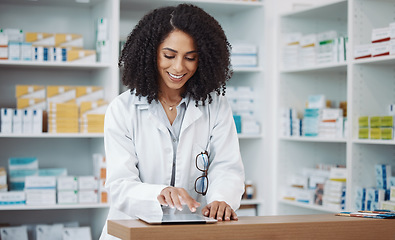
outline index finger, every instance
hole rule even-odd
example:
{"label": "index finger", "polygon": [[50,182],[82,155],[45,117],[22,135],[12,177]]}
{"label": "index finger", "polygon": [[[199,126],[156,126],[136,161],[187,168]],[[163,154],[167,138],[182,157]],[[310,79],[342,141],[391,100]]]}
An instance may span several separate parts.
{"label": "index finger", "polygon": [[195,212],[196,210],[200,205],[200,203],[198,202],[190,196],[187,192],[188,191],[183,190],[180,195],[181,199],[182,202],[187,205],[191,212]]}

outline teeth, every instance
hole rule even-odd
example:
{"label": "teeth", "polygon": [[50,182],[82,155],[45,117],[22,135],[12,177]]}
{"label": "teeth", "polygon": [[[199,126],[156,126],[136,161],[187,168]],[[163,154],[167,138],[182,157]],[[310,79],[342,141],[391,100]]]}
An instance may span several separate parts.
{"label": "teeth", "polygon": [[170,76],[174,78],[179,79],[185,75],[174,75],[170,73],[169,74]]}

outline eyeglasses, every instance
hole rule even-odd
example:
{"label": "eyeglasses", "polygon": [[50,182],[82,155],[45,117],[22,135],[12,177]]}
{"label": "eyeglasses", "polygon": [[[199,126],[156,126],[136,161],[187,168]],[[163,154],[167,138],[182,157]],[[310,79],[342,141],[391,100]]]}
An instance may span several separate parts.
{"label": "eyeglasses", "polygon": [[206,195],[208,188],[208,174],[209,160],[208,153],[207,151],[199,153],[196,157],[196,161],[195,163],[197,169],[203,172],[201,176],[198,177],[195,181],[195,190],[198,194],[202,194],[204,196]]}

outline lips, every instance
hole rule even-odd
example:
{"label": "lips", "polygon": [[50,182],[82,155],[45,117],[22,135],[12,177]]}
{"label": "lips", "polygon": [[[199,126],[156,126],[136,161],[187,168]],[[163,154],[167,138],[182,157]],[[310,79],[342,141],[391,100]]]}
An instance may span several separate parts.
{"label": "lips", "polygon": [[187,74],[177,75],[173,74],[169,72],[167,72],[169,76],[169,78],[173,81],[174,81],[178,82],[182,80],[182,78]]}

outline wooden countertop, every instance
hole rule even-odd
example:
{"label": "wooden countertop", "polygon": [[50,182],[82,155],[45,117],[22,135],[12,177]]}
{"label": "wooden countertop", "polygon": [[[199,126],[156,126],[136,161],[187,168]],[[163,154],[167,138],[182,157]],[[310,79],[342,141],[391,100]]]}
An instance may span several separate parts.
{"label": "wooden countertop", "polygon": [[108,233],[124,240],[142,239],[172,239],[176,240],[180,239],[203,239],[207,240],[211,239],[215,240],[224,239],[299,239],[359,239],[395,239],[395,219],[374,219],[354,217],[335,216],[334,214],[321,214],[317,215],[298,215],[276,216],[240,217],[238,221],[220,222],[213,224],[188,224],[166,225],[150,225],[138,220],[108,220]]}

